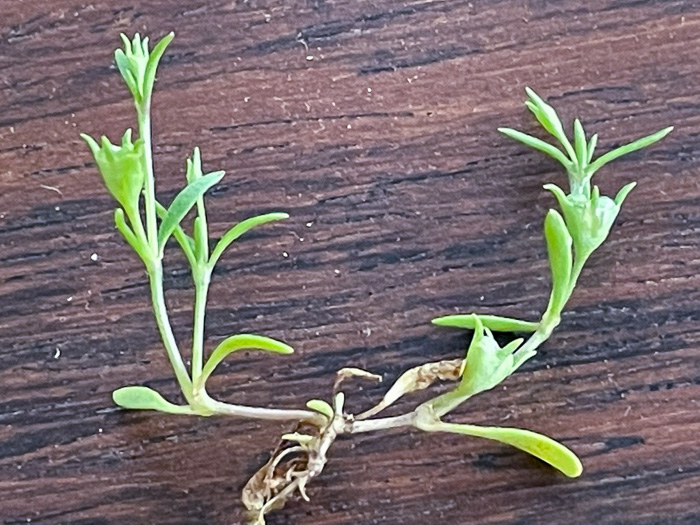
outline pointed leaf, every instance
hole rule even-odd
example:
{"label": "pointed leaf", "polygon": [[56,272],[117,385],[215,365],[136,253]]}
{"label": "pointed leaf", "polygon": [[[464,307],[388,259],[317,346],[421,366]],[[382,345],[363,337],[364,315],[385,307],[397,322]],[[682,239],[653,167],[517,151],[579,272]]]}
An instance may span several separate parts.
{"label": "pointed leaf", "polygon": [[494,440],[512,446],[530,454],[553,466],[567,476],[573,478],[578,477],[582,472],[583,468],[580,460],[569,448],[547,436],[527,430],[508,427],[483,427],[474,425],[437,422],[429,425],[421,425],[421,430],[455,433]]}
{"label": "pointed leaf", "polygon": [[120,33],[120,39],[122,40],[125,50],[126,54],[131,54],[132,50],[131,46],[131,42],[127,35],[124,33]]}
{"label": "pointed leaf", "polygon": [[117,208],[114,215],[115,221],[115,226],[135,252],[136,252],[145,264],[148,264],[151,258],[149,252],[149,248],[146,242],[139,239],[130,227],[126,223],[124,210],[121,208]]}
{"label": "pointed leaf", "polygon": [[615,204],[619,207],[621,207],[628,194],[636,187],[637,183],[635,182],[631,182],[624,186],[618,193],[614,200]]}
{"label": "pointed leaf", "polygon": [[669,134],[674,129],[672,126],[663,129],[651,135],[647,136],[615,149],[603,155],[590,165],[590,174],[594,173],[608,163],[620,157],[649,146],[659,141]]}
{"label": "pointed leaf", "polygon": [[433,324],[440,326],[468,329],[475,329],[475,323],[474,315],[482,322],[483,326],[491,330],[499,332],[532,332],[536,331],[539,325],[537,323],[520,320],[512,318],[492,315],[475,314],[466,315],[460,314],[439,317],[432,320]]}
{"label": "pointed leaf", "polygon": [[144,386],[127,386],[115,390],[112,394],[113,401],[119,406],[124,409],[147,410],[153,410],[173,414],[182,414],[193,415],[196,413],[188,406],[182,406],[171,403],[164,399],[159,393],[152,389]]}
{"label": "pointed leaf", "polygon": [[574,145],[578,167],[582,168],[586,165],[588,157],[586,136],[582,125],[579,119],[575,119],[574,124]]}
{"label": "pointed leaf", "polygon": [[203,174],[202,169],[201,156],[201,152],[199,147],[195,147],[193,153],[192,157],[186,160],[186,179],[188,183],[190,183],[197,178],[201,178]]}
{"label": "pointed leaf", "polygon": [[217,171],[206,175],[194,181],[186,186],[175,198],[168,209],[168,212],[161,224],[158,234],[158,246],[161,253],[167,241],[182,220],[196,203],[198,198],[204,194],[209,189],[221,180],[224,175],[224,171]]}
{"label": "pointed leaf", "polygon": [[128,88],[134,97],[140,96],[140,87],[131,70],[131,64],[128,57],[125,54],[123,50],[117,49],[114,54],[115,62],[120,73]]}
{"label": "pointed leaf", "polygon": [[570,157],[572,161],[575,160],[575,153],[568,138],[565,133],[560,119],[555,109],[547,103],[528,86],[525,90],[530,100],[526,104],[546,131],[556,138],[562,145]]}
{"label": "pointed leaf", "polygon": [[[185,233],[184,229],[179,225],[173,230],[173,235],[180,246],[191,265],[193,265],[196,260],[194,254],[195,244],[193,239]],[[162,221],[167,215],[169,210],[157,201],[155,202],[157,215]]]}
{"label": "pointed leaf", "polygon": [[552,157],[561,163],[568,170],[572,163],[564,154],[563,152],[556,147],[542,140],[519,131],[509,128],[498,128],[498,131],[509,137],[543,153]]}
{"label": "pointed leaf", "polygon": [[249,218],[235,225],[227,232],[223,235],[213,250],[209,262],[212,269],[220,257],[228,246],[241,236],[253,228],[271,222],[289,218],[289,214],[277,212],[278,213],[270,213]]}
{"label": "pointed leaf", "polygon": [[150,54],[146,67],[144,77],[144,91],[149,97],[153,89],[157,68],[162,57],[167,47],[174,38],[174,32],[170,32],[157,43]]}
{"label": "pointed leaf", "polygon": [[542,126],[553,136],[558,139],[563,135],[563,126],[554,108],[545,102],[535,91],[528,87],[524,88],[531,101],[526,101],[526,105],[535,116]]}
{"label": "pointed leaf", "polygon": [[227,338],[220,343],[212,353],[202,370],[201,379],[201,384],[204,384],[216,367],[230,354],[237,351],[246,349],[257,350],[262,350],[267,352],[283,354],[290,354],[294,352],[293,348],[284,343],[268,337],[250,334],[238,334]]}
{"label": "pointed leaf", "polygon": [[561,188],[554,184],[549,183],[543,186],[544,189],[549,191],[553,193],[563,211],[566,213],[566,209],[570,206],[569,205],[568,199],[565,193]]}
{"label": "pointed leaf", "polygon": [[560,312],[567,301],[572,268],[572,238],[561,215],[556,210],[550,209],[545,219],[544,227],[552,277],[552,288],[549,309],[555,312]]}
{"label": "pointed leaf", "polygon": [[590,163],[591,161],[596,148],[598,139],[598,135],[594,134],[591,138],[588,144],[587,151],[587,163]]}

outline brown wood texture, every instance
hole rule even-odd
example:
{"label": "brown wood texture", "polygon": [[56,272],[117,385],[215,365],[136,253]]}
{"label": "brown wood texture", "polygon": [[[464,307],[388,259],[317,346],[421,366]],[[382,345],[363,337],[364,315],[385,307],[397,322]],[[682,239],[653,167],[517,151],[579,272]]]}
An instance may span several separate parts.
{"label": "brown wood texture", "polygon": [[[571,481],[526,455],[496,443],[457,436],[395,431],[344,438],[333,447],[326,473],[310,487],[311,503],[293,502],[269,519],[269,524],[688,525],[700,523],[700,192],[697,163],[700,126],[700,3],[692,1],[357,0],[85,2],[1,0],[0,15],[0,524],[186,525],[243,523],[240,489],[288,426],[233,419],[193,418],[119,411],[110,401],[110,391],[126,384],[149,384],[175,400],[177,390],[154,326],[143,268],[113,228],[112,203],[77,132],[106,133],[114,139],[136,122],[127,93],[110,61],[120,33],[177,34],[159,73],[153,111],[158,193],[166,202],[183,183],[184,158],[199,144],[207,169],[227,169],[228,175],[208,199],[212,231],[219,235],[233,222],[264,211],[288,210],[291,220],[250,233],[225,255],[213,281],[206,334],[208,347],[232,332],[262,333],[292,343],[297,354],[284,357],[248,353],[230,358],[212,380],[212,392],[223,400],[297,408],[311,397],[328,398],[335,370],[343,366],[361,366],[392,380],[404,369],[427,361],[462,356],[469,335],[429,325],[434,316],[473,310],[536,319],[546,302],[549,281],[541,223],[553,199],[541,185],[564,180],[554,162],[497,134],[503,124],[540,133],[523,105],[525,85],[534,87],[569,120],[579,115],[589,131],[601,133],[601,151],[673,123],[677,130],[662,143],[605,168],[597,178],[608,195],[630,180],[638,180],[607,243],[592,257],[558,331],[536,357],[498,389],[474,398],[453,419],[477,423],[518,425],[557,437],[582,456],[584,476]],[[185,262],[173,246],[167,259],[167,296],[180,342],[187,344],[193,291]],[[382,388],[359,384],[349,392],[349,405],[357,411],[380,399]]]}

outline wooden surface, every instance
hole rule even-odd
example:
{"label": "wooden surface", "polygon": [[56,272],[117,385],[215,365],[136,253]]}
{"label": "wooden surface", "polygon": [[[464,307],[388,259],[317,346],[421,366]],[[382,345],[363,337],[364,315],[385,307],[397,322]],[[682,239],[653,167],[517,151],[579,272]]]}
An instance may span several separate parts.
{"label": "wooden surface", "polygon": [[[586,470],[581,479],[568,480],[528,456],[496,443],[456,436],[400,432],[359,436],[336,443],[326,472],[310,489],[311,503],[294,502],[268,520],[270,524],[687,525],[700,523],[700,192],[697,163],[700,126],[700,3],[691,1],[478,1],[278,1],[100,2],[1,0],[0,15],[0,524],[229,525],[243,522],[239,492],[286,426],[241,420],[201,419],[118,411],[111,403],[110,391],[127,383],[148,384],[176,400],[176,388],[155,330],[143,269],[112,227],[112,207],[78,131],[117,137],[135,121],[127,93],[110,61],[120,32],[178,33],[160,72],[154,104],[155,157],[160,195],[167,202],[182,184],[184,159],[196,144],[202,147],[205,169],[225,169],[229,174],[209,198],[211,229],[219,235],[231,223],[261,211],[284,210],[293,218],[250,234],[226,255],[214,279],[207,329],[208,347],[228,334],[247,331],[284,339],[298,350],[288,358],[249,353],[228,360],[212,382],[212,391],[223,400],[298,408],[310,397],[328,397],[335,369],[359,365],[393,380],[401,370],[431,360],[461,356],[469,336],[428,324],[433,316],[476,310],[535,319],[545,304],[549,281],[540,224],[553,201],[541,185],[564,181],[555,163],[497,134],[496,126],[507,125],[539,133],[523,106],[524,86],[533,86],[569,120],[579,115],[590,132],[600,132],[602,150],[673,123],[677,129],[665,142],[607,167],[598,177],[604,192],[613,193],[629,180],[639,180],[608,242],[592,259],[559,329],[538,355],[502,387],[472,400],[454,419],[485,424],[515,424],[560,438],[582,456]],[[168,298],[179,339],[187,344],[192,296],[185,262],[173,248],[167,261]],[[350,391],[350,406],[357,411],[377,400],[383,390],[367,386]]]}

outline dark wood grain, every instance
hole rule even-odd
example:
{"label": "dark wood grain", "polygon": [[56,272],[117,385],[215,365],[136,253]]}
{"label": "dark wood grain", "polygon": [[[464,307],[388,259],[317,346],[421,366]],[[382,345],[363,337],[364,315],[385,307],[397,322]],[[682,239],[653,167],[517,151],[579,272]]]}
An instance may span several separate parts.
{"label": "dark wood grain", "polygon": [[[700,127],[700,4],[692,1],[478,1],[284,1],[93,2],[1,0],[0,13],[0,524],[223,525],[242,523],[239,489],[264,460],[283,426],[241,420],[201,419],[122,412],[112,407],[110,391],[129,382],[155,386],[173,399],[177,393],[152,320],[144,271],[112,226],[112,207],[77,132],[116,136],[135,123],[126,91],[110,63],[119,32],[178,33],[159,75],[154,111],[159,196],[168,201],[182,183],[184,158],[200,144],[207,169],[226,169],[229,174],[209,198],[211,229],[220,234],[231,223],[261,211],[286,210],[293,218],[245,237],[224,259],[215,276],[207,325],[208,344],[239,330],[263,333],[292,343],[298,353],[286,358],[249,354],[228,360],[211,383],[221,399],[298,408],[309,397],[327,397],[335,369],[348,365],[364,367],[394,379],[405,367],[462,354],[468,336],[429,325],[434,315],[475,310],[535,319],[546,302],[548,277],[540,224],[552,200],[540,186],[562,179],[554,163],[498,135],[499,124],[537,131],[522,105],[524,86],[533,86],[570,119],[579,116],[605,149],[672,123],[678,128],[664,143],[613,164],[598,176],[604,191],[611,194],[629,180],[639,180],[609,240],[590,262],[558,332],[535,358],[501,388],[473,400],[457,419],[479,423],[513,423],[558,437],[582,456],[586,470],[581,478],[569,481],[528,456],[494,443],[455,436],[397,432],[359,436],[337,442],[325,475],[310,489],[312,503],[293,503],[269,520],[270,524],[689,525],[700,524],[700,197],[697,162]],[[176,254],[167,260],[168,298],[179,338],[187,343],[192,294],[184,260]],[[382,393],[375,386],[351,393],[351,407],[366,407]]]}

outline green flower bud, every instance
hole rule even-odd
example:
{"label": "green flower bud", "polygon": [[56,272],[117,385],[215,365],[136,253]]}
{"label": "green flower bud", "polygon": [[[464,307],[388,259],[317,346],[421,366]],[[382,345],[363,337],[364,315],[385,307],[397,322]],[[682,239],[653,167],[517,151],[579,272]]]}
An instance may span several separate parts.
{"label": "green flower bud", "polygon": [[137,107],[150,100],[155,80],[157,66],[168,44],[172,41],[174,34],[170,33],[158,42],[152,51],[149,51],[149,37],[142,38],[137,32],[131,41],[123,33],[121,36],[124,48],[115,51],[115,62],[136,103]]}
{"label": "green flower bud", "polygon": [[125,209],[128,216],[132,217],[138,213],[138,204],[140,195],[146,176],[144,157],[144,147],[142,139],[131,142],[132,130],[128,129],[123,135],[121,146],[113,145],[105,135],[101,139],[101,147],[90,135],[80,134],[91,150],[108,191]]}

